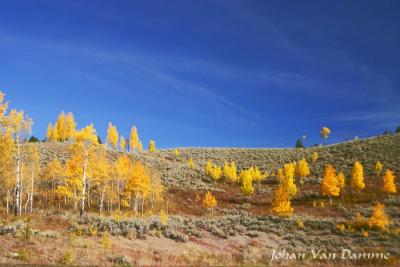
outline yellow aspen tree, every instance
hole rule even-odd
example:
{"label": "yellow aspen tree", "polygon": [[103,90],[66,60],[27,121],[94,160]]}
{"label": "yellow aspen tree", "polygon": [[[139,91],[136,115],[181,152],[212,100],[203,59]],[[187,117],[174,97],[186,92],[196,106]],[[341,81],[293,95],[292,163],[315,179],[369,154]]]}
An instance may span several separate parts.
{"label": "yellow aspen tree", "polygon": [[137,129],[136,127],[132,127],[129,139],[129,145],[130,151],[133,151],[135,153],[139,150],[140,142],[138,134]]}
{"label": "yellow aspen tree", "polygon": [[155,142],[154,140],[150,140],[149,145],[148,151],[151,153],[155,153],[157,151],[156,147]]}
{"label": "yellow aspen tree", "polygon": [[230,164],[226,162],[224,163],[223,170],[223,176],[231,182],[236,182],[238,181],[237,168],[235,162],[232,161]]}
{"label": "yellow aspen tree", "polygon": [[51,136],[51,140],[54,142],[60,141],[60,135],[58,129],[59,128],[57,128],[54,126]]}
{"label": "yellow aspen tree", "polygon": [[123,193],[123,188],[129,178],[130,172],[132,167],[132,163],[128,156],[126,155],[122,155],[117,158],[113,165],[113,170],[115,175],[117,179],[116,183],[117,193],[117,200],[118,208],[120,211],[121,207],[121,200],[122,202],[121,195],[122,191]]}
{"label": "yellow aspen tree", "polygon": [[385,175],[384,173],[383,180],[382,191],[386,193],[393,194],[397,193],[397,190],[395,182],[395,178],[396,178],[392,170],[386,170]]}
{"label": "yellow aspen tree", "polygon": [[252,195],[254,191],[252,174],[250,170],[248,170],[243,173],[241,188],[241,191],[244,196],[248,197]]}
{"label": "yellow aspen tree", "polygon": [[294,183],[294,179],[295,167],[293,163],[286,163],[288,164],[284,164],[282,172],[284,178],[281,182],[282,185],[289,195],[289,197],[293,197],[297,192],[298,190],[296,184]]}
{"label": "yellow aspen tree", "polygon": [[98,139],[95,128],[92,123],[84,128],[76,132],[75,135],[73,147],[73,154],[75,154],[82,159],[80,163],[81,163],[79,167],[82,171],[81,182],[82,184],[81,197],[80,216],[83,217],[85,210],[85,203],[87,187],[87,180],[89,169],[89,161],[94,151],[98,144]]}
{"label": "yellow aspen tree", "polygon": [[218,166],[212,166],[209,171],[209,176],[214,180],[219,180],[221,177],[222,173],[222,169]]}
{"label": "yellow aspen tree", "polygon": [[206,175],[210,175],[210,172],[213,166],[213,164],[211,160],[208,160],[206,165],[205,168]]}
{"label": "yellow aspen tree", "polygon": [[364,178],[364,174],[363,167],[359,161],[356,161],[354,164],[351,177],[350,185],[352,189],[357,190],[363,190],[365,187]]}
{"label": "yellow aspen tree", "polygon": [[379,161],[377,161],[375,165],[375,170],[376,176],[379,176],[381,174],[383,167],[382,163]]}
{"label": "yellow aspen tree", "polygon": [[65,111],[61,112],[57,119],[56,123],[54,127],[57,131],[59,135],[59,140],[61,141],[65,141],[66,139],[66,131],[65,124],[66,116],[64,112]]}
{"label": "yellow aspen tree", "polygon": [[252,177],[252,179],[255,183],[256,182],[260,183],[263,179],[264,178],[261,172],[258,167],[254,167],[254,166],[249,169],[249,170]]}
{"label": "yellow aspen tree", "polygon": [[9,132],[13,138],[16,145],[16,153],[15,157],[16,161],[16,168],[15,172],[16,174],[15,179],[14,202],[14,211],[15,215],[21,215],[22,210],[21,205],[22,207],[21,198],[21,159],[22,161],[21,145],[24,140],[31,131],[32,123],[32,119],[26,117],[23,111],[18,111],[13,109],[8,116],[8,127]]}
{"label": "yellow aspen tree", "polygon": [[159,214],[160,221],[162,225],[167,225],[168,223],[168,216],[164,209],[162,209]]}
{"label": "yellow aspen tree", "polygon": [[338,187],[340,188],[340,192],[342,197],[342,201],[343,201],[344,193],[344,189],[346,184],[346,180],[345,175],[343,172],[339,172],[339,174],[337,176]]}
{"label": "yellow aspen tree", "polygon": [[332,196],[339,196],[340,190],[335,168],[330,164],[328,164],[325,168],[323,178],[321,182],[321,194],[324,196],[328,196],[330,201],[330,204],[332,204]]}
{"label": "yellow aspen tree", "polygon": [[385,207],[383,204],[377,203],[373,208],[372,216],[368,219],[368,223],[370,228],[373,228],[381,230],[386,230],[390,222],[388,217],[385,211]]}
{"label": "yellow aspen tree", "polygon": [[76,123],[72,112],[68,112],[65,118],[64,125],[64,136],[65,140],[72,140],[74,137],[76,129]]}
{"label": "yellow aspen tree", "polygon": [[126,142],[124,137],[122,136],[120,136],[120,138],[119,147],[121,152],[124,152],[126,147]]}
{"label": "yellow aspen tree", "polygon": [[308,163],[305,158],[303,158],[296,164],[296,168],[295,173],[296,175],[299,179],[299,183],[302,184],[304,183],[304,178],[309,176],[311,172],[310,173],[310,169]]}
{"label": "yellow aspen tree", "polygon": [[179,157],[180,155],[180,151],[176,148],[175,147],[174,152],[175,157]]}
{"label": "yellow aspen tree", "polygon": [[103,145],[99,145],[97,148],[90,161],[91,177],[92,177],[94,186],[99,187],[99,212],[102,212],[104,208],[104,202],[107,186],[109,188],[111,167],[108,160],[105,147]]}
{"label": "yellow aspen tree", "polygon": [[[133,164],[129,176],[125,189],[126,193],[130,195],[130,199],[134,200],[133,205],[133,209],[136,213],[141,208],[143,214],[145,198],[150,196],[151,188],[151,179],[149,170],[140,162],[138,161]],[[132,207],[132,201],[131,202]]]}
{"label": "yellow aspen tree", "polygon": [[27,208],[29,203],[29,210],[31,214],[33,210],[33,204],[35,189],[35,182],[36,178],[39,174],[40,170],[40,157],[38,149],[39,148],[35,145],[30,143],[25,146],[26,152],[26,156],[25,158],[27,169],[25,172],[27,175],[27,181],[26,186],[25,186],[27,191],[26,193],[27,197],[24,209],[25,209],[25,213],[27,212]]}
{"label": "yellow aspen tree", "polygon": [[272,205],[272,212],[280,216],[285,217],[289,217],[293,214],[294,210],[292,206],[291,205],[289,193],[285,189],[282,185],[277,188],[277,189],[274,194],[274,199]]}
{"label": "yellow aspen tree", "polygon": [[[6,209],[7,215],[9,212],[10,201],[12,200],[11,193],[12,189],[14,185],[15,175],[14,162],[15,150],[15,144],[13,139],[10,133],[6,132],[4,133],[0,133],[0,171],[1,183],[0,187],[5,189],[6,193]],[[1,93],[0,91],[0,117],[1,115]]]}
{"label": "yellow aspen tree", "polygon": [[140,152],[144,151],[143,150],[143,145],[141,141],[139,139],[138,150]]}
{"label": "yellow aspen tree", "polygon": [[193,159],[191,158],[190,158],[187,163],[189,168],[192,169],[196,168],[195,167],[195,163]]}
{"label": "yellow aspen tree", "polygon": [[[74,211],[78,210],[79,195],[82,191],[83,170],[82,163],[84,160],[83,153],[81,153],[80,149],[75,146],[71,147],[71,154],[70,158],[66,161],[66,170],[65,174],[67,178],[65,184],[57,186],[56,191],[59,193],[68,191],[72,194],[65,194],[66,198],[67,196],[72,195],[71,199],[72,199]],[[86,162],[86,175],[88,175],[89,170],[87,169],[88,165]]]}
{"label": "yellow aspen tree", "polygon": [[151,195],[150,199],[151,209],[154,210],[155,208],[163,203],[164,199],[163,194],[164,196],[164,187],[161,180],[160,173],[158,172],[152,172],[150,178],[151,176]]}
{"label": "yellow aspen tree", "polygon": [[329,136],[331,132],[331,130],[330,129],[326,127],[322,127],[321,131],[320,132],[321,137],[324,141],[325,143],[325,141]]}
{"label": "yellow aspen tree", "polygon": [[[64,175],[64,169],[61,163],[58,159],[57,160],[56,158],[47,163],[47,164],[44,169],[44,171],[42,176],[44,180],[42,184],[49,184],[48,189],[45,190],[47,191],[51,191],[52,197],[53,195],[53,201],[56,196],[56,190],[58,185],[63,185],[64,183],[63,179],[62,178]],[[60,198],[59,201],[60,203]]]}
{"label": "yellow aspen tree", "polygon": [[111,148],[116,149],[118,144],[118,138],[119,138],[117,130],[115,126],[110,122],[108,125],[107,135],[106,140],[106,142]]}
{"label": "yellow aspen tree", "polygon": [[203,200],[203,204],[206,209],[211,209],[211,213],[213,214],[213,211],[214,209],[217,205],[217,201],[215,197],[212,193],[208,191],[205,196]]}
{"label": "yellow aspen tree", "polygon": [[313,152],[311,156],[311,159],[314,164],[317,160],[318,160],[319,156],[317,152]]}
{"label": "yellow aspen tree", "polygon": [[46,133],[46,138],[48,142],[53,141],[52,136],[53,132],[53,128],[50,122],[48,125],[48,127]]}

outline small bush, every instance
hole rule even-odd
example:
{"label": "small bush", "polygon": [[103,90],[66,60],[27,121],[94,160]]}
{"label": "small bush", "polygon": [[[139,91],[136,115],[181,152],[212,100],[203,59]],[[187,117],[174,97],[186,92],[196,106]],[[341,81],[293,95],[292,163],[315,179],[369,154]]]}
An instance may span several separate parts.
{"label": "small bush", "polygon": [[297,228],[298,230],[299,228],[299,230],[304,228],[304,224],[302,220],[300,219],[296,219],[295,223]]}
{"label": "small bush", "polygon": [[109,249],[111,248],[111,244],[110,235],[108,232],[104,232],[102,238],[102,243],[104,248],[108,250]]}
{"label": "small bush", "polygon": [[18,253],[18,258],[23,261],[27,262],[29,259],[30,254],[28,250],[26,249],[21,249]]}
{"label": "small bush", "polygon": [[61,261],[63,263],[61,264],[69,265],[73,264],[73,263],[75,260],[75,253],[73,251],[69,250],[67,250],[64,255]]}

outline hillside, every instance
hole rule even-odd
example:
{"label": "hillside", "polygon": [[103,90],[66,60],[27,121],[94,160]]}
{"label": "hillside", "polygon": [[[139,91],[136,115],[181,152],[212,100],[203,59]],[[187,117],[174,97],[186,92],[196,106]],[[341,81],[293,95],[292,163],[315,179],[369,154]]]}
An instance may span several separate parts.
{"label": "hillside", "polygon": [[[0,240],[4,252],[0,258],[0,263],[17,263],[48,264],[71,263],[79,265],[155,265],[159,266],[196,265],[280,265],[287,266],[295,263],[289,259],[279,258],[279,253],[306,253],[305,259],[295,261],[296,265],[347,266],[359,265],[368,266],[385,265],[398,266],[400,262],[400,199],[398,194],[389,198],[380,191],[381,181],[374,173],[375,162],[380,160],[386,169],[392,169],[398,177],[400,165],[400,134],[380,136],[363,140],[355,140],[339,144],[301,149],[250,149],[228,148],[181,148],[179,157],[171,150],[162,150],[155,153],[128,154],[132,159],[142,161],[155,173],[159,173],[165,187],[165,199],[168,215],[168,224],[162,224],[160,216],[152,214],[138,215],[105,212],[100,215],[91,209],[83,219],[70,210],[42,210],[32,217],[32,237],[29,242],[23,239],[27,223],[16,217],[5,217],[2,222]],[[239,185],[221,181],[214,181],[205,175],[205,166],[208,159],[221,166],[226,161],[235,161],[239,170],[257,165],[261,170],[273,173],[285,163],[303,158],[310,159],[312,152],[317,152],[320,158],[314,163],[310,163],[311,173],[298,193],[292,200],[294,215],[288,218],[279,217],[271,213],[273,194],[279,184],[277,178],[273,175],[254,185],[255,189],[251,197],[243,197]],[[364,165],[366,188],[361,192],[355,193],[347,189],[345,194],[330,204],[328,198],[320,195],[320,181],[324,167],[330,163],[349,177],[355,160],[360,161]],[[390,219],[389,227],[384,231],[368,229],[367,237],[364,230],[365,220],[371,216],[373,204],[384,203],[386,212]],[[68,145],[60,143],[38,143],[42,166],[55,158],[65,162],[68,158]],[[357,253],[389,253],[389,259],[339,258],[344,248]],[[213,214],[208,213],[196,196],[203,196],[207,190],[212,191],[219,203]],[[338,258],[329,260],[320,256],[313,258],[311,250],[316,248],[328,253],[335,252]],[[115,159],[122,152],[108,151],[108,158]],[[195,161],[195,169],[189,168],[187,162],[190,157]]]}

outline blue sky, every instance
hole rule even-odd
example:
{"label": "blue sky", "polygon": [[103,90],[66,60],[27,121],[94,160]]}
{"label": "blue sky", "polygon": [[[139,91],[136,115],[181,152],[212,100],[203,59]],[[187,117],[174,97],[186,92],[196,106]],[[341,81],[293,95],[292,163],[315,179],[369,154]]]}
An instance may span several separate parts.
{"label": "blue sky", "polygon": [[0,5],[0,89],[6,93],[11,106],[25,110],[34,120],[33,135],[43,138],[48,123],[53,122],[61,111],[73,112],[80,128],[93,121],[100,136],[104,139],[108,122],[112,121],[126,137],[132,125],[136,125],[144,144],[154,138],[158,147],[164,148],[182,146],[286,147],[292,147],[297,139],[306,134],[306,146],[320,142],[319,131],[322,126],[330,126],[332,133],[329,142],[339,142],[345,138],[373,136],[400,125],[400,51],[400,1],[239,1],[233,0],[183,1],[27,1],[1,0]]}

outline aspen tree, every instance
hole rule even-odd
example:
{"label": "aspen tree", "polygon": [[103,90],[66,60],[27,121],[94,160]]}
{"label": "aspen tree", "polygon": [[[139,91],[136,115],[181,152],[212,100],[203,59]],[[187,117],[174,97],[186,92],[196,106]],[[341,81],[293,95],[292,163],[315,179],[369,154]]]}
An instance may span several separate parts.
{"label": "aspen tree", "polygon": [[110,181],[110,172],[111,167],[108,160],[106,153],[105,147],[103,145],[99,145],[96,150],[93,154],[93,158],[90,162],[91,175],[93,180],[94,185],[98,187],[99,191],[99,212],[102,212],[104,207],[104,201],[106,190],[109,185]]}
{"label": "aspen tree", "polygon": [[139,149],[140,145],[140,142],[138,134],[137,129],[136,127],[132,127],[129,139],[129,146],[131,152],[132,150],[135,154]]}
{"label": "aspen tree", "polygon": [[176,148],[175,147],[174,152],[175,157],[179,157],[180,155],[180,151]]}
{"label": "aspen tree", "polygon": [[212,193],[208,191],[205,196],[203,200],[203,204],[205,208],[210,209],[211,209],[211,213],[213,214],[213,209],[214,211],[215,206],[217,206],[217,201],[215,197]]}
{"label": "aspen tree", "polygon": [[153,153],[157,151],[156,147],[155,142],[154,140],[150,140],[149,144],[149,148],[148,149],[150,153]]}
{"label": "aspen tree", "polygon": [[25,148],[26,148],[26,158],[25,158],[27,169],[26,173],[28,180],[26,184],[28,185],[27,188],[27,194],[26,192],[27,197],[25,205],[25,214],[27,211],[27,207],[29,203],[29,210],[31,214],[33,210],[33,204],[35,185],[35,180],[38,175],[40,171],[40,158],[38,148],[33,144],[27,144]]}
{"label": "aspen tree", "polygon": [[354,164],[351,177],[350,185],[352,189],[357,190],[363,190],[365,187],[364,178],[364,174],[363,167],[359,161],[356,161]]}
{"label": "aspen tree", "polygon": [[[16,147],[13,139],[10,133],[6,132],[4,133],[0,133],[0,171],[1,183],[1,187],[5,189],[6,193],[6,209],[7,215],[9,212],[9,206],[11,199],[12,201],[11,193],[14,183],[15,178],[14,167],[15,162],[14,161]],[[0,117],[1,115],[1,103],[0,105]],[[0,93],[0,104],[1,102],[1,91]]]}
{"label": "aspen tree", "polygon": [[344,193],[344,189],[346,184],[346,180],[345,176],[343,172],[340,172],[337,176],[338,188],[339,186],[342,198],[342,202],[343,201]]}
{"label": "aspen tree", "polygon": [[324,141],[325,143],[325,141],[329,136],[331,132],[329,128],[325,127],[322,127],[321,131],[320,132],[321,137]]}
{"label": "aspen tree", "polygon": [[21,215],[21,181],[21,162],[22,158],[21,149],[21,145],[24,140],[31,131],[32,123],[32,119],[26,117],[23,111],[18,111],[13,109],[8,116],[8,120],[9,132],[12,136],[16,145],[16,156],[15,154],[16,162],[16,171],[14,195],[14,211],[15,215]]}
{"label": "aspen tree", "polygon": [[94,150],[98,144],[98,139],[95,128],[94,128],[93,124],[91,124],[80,130],[75,133],[75,142],[73,145],[73,152],[76,156],[81,158],[81,160],[79,168],[82,172],[81,181],[82,184],[81,197],[80,216],[83,217],[85,210],[85,204],[87,185],[88,170],[89,164],[89,160]]}
{"label": "aspen tree", "polygon": [[[134,163],[131,169],[127,183],[125,188],[126,192],[130,195],[130,199],[133,200],[134,198],[133,209],[137,213],[140,207],[143,214],[144,209],[144,205],[145,199],[150,196],[151,188],[151,179],[149,170],[139,161]],[[131,204],[132,207],[132,201]]]}
{"label": "aspen tree", "polygon": [[385,211],[385,207],[383,204],[377,203],[373,208],[373,212],[371,217],[369,218],[368,223],[370,228],[375,228],[381,230],[386,230],[388,225],[389,225],[389,219]]}
{"label": "aspen tree", "polygon": [[141,141],[139,139],[138,150],[140,152],[144,151],[143,150],[143,145]]}
{"label": "aspen tree", "polygon": [[332,196],[339,196],[340,190],[335,168],[330,164],[328,164],[325,168],[323,178],[321,182],[321,194],[324,196],[328,196],[330,201],[330,204],[332,204]]}
{"label": "aspen tree", "polygon": [[318,157],[319,157],[317,152],[313,152],[311,156],[311,159],[314,164],[318,159]]}
{"label": "aspen tree", "polygon": [[281,182],[282,185],[288,193],[289,195],[289,197],[293,197],[297,192],[298,190],[296,185],[294,182],[294,177],[295,167],[293,163],[286,163],[288,164],[284,164],[282,172],[283,174],[284,179]]}
{"label": "aspen tree", "polygon": [[376,176],[379,176],[381,174],[383,167],[382,163],[379,161],[377,161],[375,165],[375,170]]}
{"label": "aspen tree", "polygon": [[132,163],[130,159],[126,155],[122,155],[117,158],[113,165],[113,169],[117,179],[117,185],[116,183],[117,191],[117,198],[118,208],[120,211],[121,207],[121,200],[122,202],[121,195],[122,191],[123,193],[123,188],[125,184],[129,177],[132,166]]}
{"label": "aspen tree", "polygon": [[[311,174],[309,166],[305,158],[302,158],[297,164],[296,169],[295,171],[297,176],[301,178],[306,177],[307,177]],[[302,183],[302,182],[303,181],[299,182]]]}
{"label": "aspen tree", "polygon": [[67,140],[72,140],[74,137],[76,129],[76,125],[74,117],[72,112],[68,112],[65,118],[64,127],[64,139]]}
{"label": "aspen tree", "polygon": [[249,197],[254,191],[252,173],[251,175],[251,170],[246,170],[248,171],[243,172],[242,180],[241,191],[244,196]]}
{"label": "aspen tree", "polygon": [[237,169],[235,162],[232,161],[230,164],[226,162],[224,163],[223,170],[223,176],[231,182],[235,182],[238,180]]}
{"label": "aspen tree", "polygon": [[387,170],[386,171],[382,179],[383,179],[383,181],[382,190],[386,193],[393,194],[397,193],[396,185],[394,180],[396,178],[392,170]]}
{"label": "aspen tree", "polygon": [[120,136],[120,141],[119,145],[120,151],[124,152],[126,147],[126,142],[124,137],[122,136]]}
{"label": "aspen tree", "polygon": [[48,126],[46,133],[46,139],[48,142],[53,141],[52,135],[53,133],[53,128],[51,123],[49,123]]}
{"label": "aspen tree", "polygon": [[294,210],[292,206],[291,207],[290,197],[288,192],[282,185],[277,188],[277,189],[274,194],[274,199],[272,205],[272,212],[280,216],[285,217],[289,217],[293,214]]}
{"label": "aspen tree", "polygon": [[195,167],[195,163],[193,159],[191,158],[190,158],[187,163],[189,168],[192,169],[196,168]]}
{"label": "aspen tree", "polygon": [[108,125],[107,135],[106,139],[106,143],[113,148],[116,149],[118,144],[118,133],[116,127],[112,125],[111,121]]}
{"label": "aspen tree", "polygon": [[44,183],[48,184],[54,200],[54,199],[56,195],[56,190],[58,185],[64,185],[64,182],[62,178],[64,175],[64,169],[61,163],[58,159],[54,159],[47,163],[47,164],[44,169],[43,175],[44,181]]}

